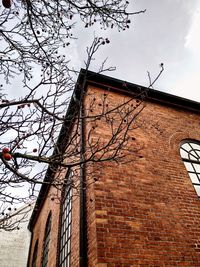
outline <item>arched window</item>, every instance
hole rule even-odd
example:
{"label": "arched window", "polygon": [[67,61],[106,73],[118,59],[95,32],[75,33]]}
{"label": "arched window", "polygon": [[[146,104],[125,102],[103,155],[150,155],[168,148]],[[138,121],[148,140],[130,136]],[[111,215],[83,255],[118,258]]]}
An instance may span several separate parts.
{"label": "arched window", "polygon": [[195,189],[198,196],[200,197],[200,142],[187,140],[183,142],[180,148],[180,153],[185,166],[187,170],[193,185]]}
{"label": "arched window", "polygon": [[37,256],[38,248],[38,239],[35,244],[33,255],[32,262],[32,267],[36,267]]}
{"label": "arched window", "polygon": [[61,209],[61,225],[60,240],[59,267],[69,267],[71,266],[70,262],[71,250],[71,233],[72,213],[72,190],[70,184],[72,173],[73,172],[69,171],[66,176],[65,180],[67,184],[64,188],[62,196]]}
{"label": "arched window", "polygon": [[48,216],[45,229],[45,233],[43,247],[43,254],[42,263],[42,267],[47,267],[48,259],[49,244],[50,240],[51,224],[52,219],[52,215],[51,210]]}

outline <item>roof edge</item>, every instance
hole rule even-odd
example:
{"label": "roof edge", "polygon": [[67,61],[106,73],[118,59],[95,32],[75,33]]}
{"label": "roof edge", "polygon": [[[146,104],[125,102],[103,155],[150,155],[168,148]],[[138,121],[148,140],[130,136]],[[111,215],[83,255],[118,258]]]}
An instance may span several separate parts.
{"label": "roof edge", "polygon": [[103,88],[108,90],[112,90],[127,94],[142,95],[147,100],[154,102],[159,102],[166,105],[170,106],[174,106],[195,112],[200,113],[200,103],[196,101],[191,100],[178,96],[174,95],[147,87],[121,80],[108,76],[90,71],[86,71],[85,69],[81,69],[80,74],[85,75],[86,72],[87,74],[87,84],[95,84]]}

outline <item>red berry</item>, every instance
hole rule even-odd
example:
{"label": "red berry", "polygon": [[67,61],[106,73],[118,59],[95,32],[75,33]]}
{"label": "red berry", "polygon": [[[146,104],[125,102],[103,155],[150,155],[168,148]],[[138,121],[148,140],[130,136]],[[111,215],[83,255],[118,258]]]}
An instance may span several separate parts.
{"label": "red berry", "polygon": [[9,148],[5,147],[5,149],[4,147],[2,152],[5,153],[9,153],[10,152]]}
{"label": "red berry", "polygon": [[34,147],[33,152],[37,152],[37,149],[35,148]]}
{"label": "red berry", "polygon": [[11,6],[11,0],[2,0],[2,3],[5,8],[10,8]]}
{"label": "red berry", "polygon": [[12,158],[11,154],[7,153],[6,153],[3,155],[4,159],[8,161],[12,159]]}

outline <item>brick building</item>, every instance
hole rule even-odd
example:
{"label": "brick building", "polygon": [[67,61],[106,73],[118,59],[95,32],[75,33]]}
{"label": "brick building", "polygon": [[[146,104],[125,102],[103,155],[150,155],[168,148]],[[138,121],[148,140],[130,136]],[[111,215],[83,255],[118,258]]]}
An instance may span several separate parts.
{"label": "brick building", "polygon": [[[58,194],[55,187],[44,184],[41,189],[36,205],[29,224],[32,235],[28,266],[44,266],[53,267],[57,266],[123,267],[142,267],[185,266],[189,267],[200,266],[200,237],[199,233],[200,221],[200,109],[199,103],[111,78],[106,76],[82,70],[80,75],[67,113],[68,119],[62,129],[58,141],[58,147],[66,148],[65,144],[69,141],[74,132],[75,127],[79,127],[78,131],[81,159],[86,158],[94,159],[82,164],[78,172],[80,183],[80,190],[75,194],[76,187],[66,186],[60,198],[61,202],[51,196]],[[74,168],[69,168],[61,173],[59,178],[68,181],[72,181],[75,174]],[[80,109],[84,114],[83,118],[78,124],[76,114],[80,114]],[[48,181],[53,174],[50,167],[44,180]],[[94,157],[90,155],[95,147],[98,151]],[[98,150],[100,145],[104,145],[103,150]],[[105,157],[107,160],[96,163]]]}

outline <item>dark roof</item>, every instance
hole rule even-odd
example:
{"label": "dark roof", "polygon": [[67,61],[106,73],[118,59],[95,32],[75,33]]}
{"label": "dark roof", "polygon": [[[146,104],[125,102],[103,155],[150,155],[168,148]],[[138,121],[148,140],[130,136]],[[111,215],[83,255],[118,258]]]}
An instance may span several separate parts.
{"label": "dark roof", "polygon": [[[145,99],[151,102],[156,102],[160,103],[164,105],[171,106],[175,107],[179,109],[191,111],[195,113],[200,113],[200,103],[173,95],[139,85],[127,82],[94,72],[81,69],[68,109],[66,115],[66,119],[61,129],[57,142],[57,146],[61,151],[64,147],[62,142],[67,142],[68,138],[70,134],[70,129],[72,125],[73,121],[74,114],[78,111],[79,106],[77,100],[80,100],[80,91],[85,89],[89,85],[93,85],[106,90],[115,91],[122,93],[122,94],[133,95],[136,97],[145,97]],[[31,231],[35,223],[40,210],[41,210],[44,200],[47,194],[50,187],[49,183],[44,183],[41,187],[38,198],[29,223],[29,228]],[[50,181],[54,174],[52,170],[51,166],[49,166],[45,176],[44,181]],[[53,152],[56,153],[56,151]]]}
{"label": "dark roof", "polygon": [[[198,102],[187,99],[177,96],[156,90],[152,89],[139,85],[131,83],[121,80],[104,75],[89,71],[87,73],[87,84],[91,84],[96,85],[102,88],[117,91],[119,91],[124,94],[135,93],[135,95],[139,94],[142,95],[142,91],[147,100],[160,103],[171,106],[176,106],[185,110],[189,110],[195,112],[200,113],[200,103]],[[83,75],[86,71],[82,69],[78,80],[79,81],[81,77],[81,73],[83,77]]]}

